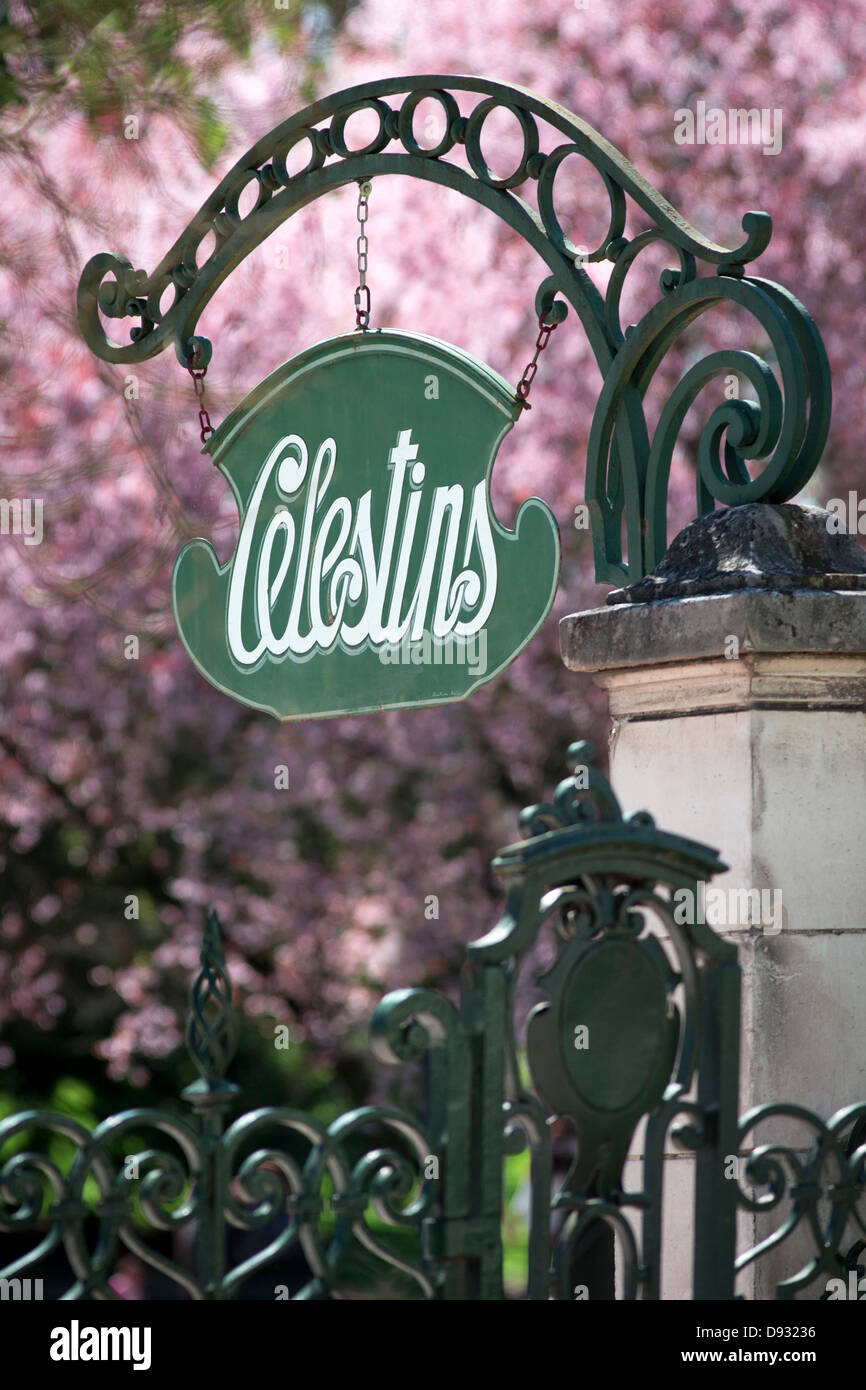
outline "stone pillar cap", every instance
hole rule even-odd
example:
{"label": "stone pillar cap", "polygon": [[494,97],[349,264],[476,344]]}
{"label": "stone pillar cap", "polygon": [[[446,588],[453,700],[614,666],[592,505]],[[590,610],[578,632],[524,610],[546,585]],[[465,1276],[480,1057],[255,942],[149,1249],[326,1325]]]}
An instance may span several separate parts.
{"label": "stone pillar cap", "polygon": [[866,655],[866,553],[854,537],[836,528],[839,519],[823,508],[790,504],[775,505],[758,503],[713,512],[695,520],[677,536],[652,576],[608,595],[607,606],[567,616],[560,623],[561,656],[568,669],[590,672],[721,657],[725,637],[736,636],[741,653],[788,654],[810,652]]}
{"label": "stone pillar cap", "polygon": [[855,537],[841,529],[838,516],[823,508],[808,505],[752,503],[709,513],[696,519],[677,535],[654,572],[633,585],[611,592],[607,604],[640,603],[676,597],[730,592],[750,588],[788,592],[801,589],[866,590],[866,553]]}

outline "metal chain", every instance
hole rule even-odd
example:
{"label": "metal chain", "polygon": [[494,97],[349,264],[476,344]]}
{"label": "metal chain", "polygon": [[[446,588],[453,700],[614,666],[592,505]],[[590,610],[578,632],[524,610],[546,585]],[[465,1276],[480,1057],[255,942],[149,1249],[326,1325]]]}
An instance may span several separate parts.
{"label": "metal chain", "polygon": [[214,431],[207,411],[204,404],[204,395],[205,391],[204,380],[207,370],[206,366],[196,372],[192,365],[195,360],[195,354],[190,354],[187,361],[187,368],[193,381],[195,393],[199,403],[199,414],[200,438],[203,445],[207,443],[208,438]]}
{"label": "metal chain", "polygon": [[528,410],[532,408],[528,401],[528,397],[537,371],[538,358],[547,346],[551,334],[558,325],[557,321],[546,323],[543,313],[538,320],[539,330],[533,357],[525,368],[521,379],[517,387],[517,394],[523,409]]}
{"label": "metal chain", "polygon": [[359,195],[357,207],[357,215],[360,231],[356,241],[359,284],[355,291],[354,300],[356,312],[356,328],[365,332],[369,327],[371,306],[370,291],[366,281],[368,249],[368,240],[365,230],[365,226],[368,216],[368,201],[372,186],[371,181],[360,181],[359,186]]}

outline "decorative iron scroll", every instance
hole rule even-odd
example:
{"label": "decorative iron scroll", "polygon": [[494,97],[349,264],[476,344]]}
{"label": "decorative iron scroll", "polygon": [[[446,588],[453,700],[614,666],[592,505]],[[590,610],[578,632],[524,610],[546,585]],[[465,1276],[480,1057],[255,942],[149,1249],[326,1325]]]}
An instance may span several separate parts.
{"label": "decorative iron scroll", "polygon": [[[216,915],[209,915],[198,974],[191,989],[187,1045],[201,1077],[183,1092],[196,1122],[162,1111],[136,1108],[112,1117],[90,1132],[64,1115],[27,1111],[0,1122],[0,1232],[37,1231],[42,1237],[31,1251],[0,1271],[5,1279],[29,1279],[62,1243],[73,1276],[62,1298],[110,1300],[120,1296],[108,1281],[126,1250],[193,1299],[232,1299],[248,1278],[274,1265],[273,1298],[290,1296],[279,1275],[279,1261],[296,1247],[304,1274],[293,1298],[344,1297],[352,1282],[353,1247],[381,1270],[397,1272],[422,1298],[434,1295],[434,1281],[420,1257],[413,1263],[387,1244],[387,1229],[418,1229],[437,1192],[436,1179],[424,1179],[424,1161],[432,1146],[421,1125],[391,1106],[366,1106],[344,1115],[327,1126],[309,1114],[287,1107],[268,1107],[244,1114],[224,1129],[225,1114],[240,1090],[223,1076],[233,1057],[237,1025]],[[192,1238],[192,1270],[147,1244],[149,1232],[185,1232]],[[228,1230],[264,1233],[265,1244],[233,1267],[227,1267]],[[58,1136],[72,1143],[73,1155],[64,1173],[49,1150]],[[3,1164],[3,1148],[14,1151]],[[28,1147],[15,1152],[25,1136]]]}
{"label": "decorative iron scroll", "polygon": [[[838,1296],[844,1299],[866,1297],[866,1267],[858,1261],[866,1247],[866,1125],[866,1102],[845,1107],[826,1122],[798,1105],[774,1104],[759,1106],[744,1116],[740,1126],[739,1149],[752,1151],[743,1166],[743,1177],[756,1191],[744,1192],[741,1179],[737,1198],[742,1207],[767,1219],[772,1212],[776,1226],[762,1234],[756,1245],[737,1256],[737,1271],[798,1237],[809,1246],[809,1253],[802,1266],[776,1282],[776,1298],[792,1299],[800,1292],[825,1286],[820,1298],[837,1297],[832,1281],[842,1284]],[[804,1130],[811,1142],[798,1145],[790,1138],[757,1144],[754,1137],[762,1125],[777,1125],[784,1120],[793,1131]],[[849,1249],[845,1249],[846,1239],[856,1236]]]}
{"label": "decorative iron scroll", "polygon": [[[266,1298],[322,1299],[379,1296],[455,1300],[502,1300],[504,1175],[510,1156],[528,1151],[527,1254],[522,1295],[531,1300],[578,1299],[599,1274],[586,1257],[589,1242],[608,1241],[610,1292],[589,1288],[590,1298],[613,1297],[613,1243],[621,1298],[659,1299],[661,1287],[664,1154],[669,1141],[695,1155],[693,1298],[732,1299],[737,1272],[791,1242],[787,1278],[773,1255],[774,1296],[783,1299],[860,1279],[866,1229],[866,1102],[843,1109],[827,1123],[798,1105],[764,1105],[738,1121],[740,975],[735,948],[703,924],[681,924],[673,910],[674,892],[692,892],[725,867],[707,846],[658,830],[645,812],[625,816],[586,743],[569,749],[569,772],[550,802],[531,807],[520,818],[526,838],[500,852],[493,864],[507,891],[503,916],[488,934],[469,945],[458,1006],[430,989],[399,989],[383,999],[371,1023],[372,1052],[391,1066],[425,1061],[428,1096],[424,1120],[392,1105],[363,1106],[328,1124],[289,1106],[266,1106],[224,1123],[240,1092],[226,1077],[234,1052],[237,1025],[217,919],[209,917],[192,997],[187,1042],[200,1076],[183,1093],[193,1118],[143,1107],[114,1115],[90,1131],[62,1114],[29,1111],[0,1121],[0,1238],[33,1235],[34,1245],[0,1270],[3,1280],[30,1280],[63,1248],[72,1274],[60,1295],[68,1299],[116,1299],[111,1279],[125,1250],[193,1299],[233,1299],[254,1275]],[[737,1208],[778,1221],[737,1256]],[[642,1161],[626,1166],[637,1124],[647,1116]],[[152,1242],[160,1232],[188,1242],[186,1259]],[[521,983],[532,975],[543,998],[530,1009]],[[810,1142],[798,1146],[779,1124],[805,1126]],[[229,1232],[248,1233],[250,1248],[239,1254]],[[764,1124],[774,1129],[769,1141],[756,1145],[755,1132]],[[800,1231],[809,1237],[805,1259],[794,1243]]]}
{"label": "decorative iron scroll", "polygon": [[[667,548],[667,493],[670,464],[685,415],[705,385],[732,372],[747,380],[758,400],[726,400],[712,411],[703,429],[697,456],[697,514],[712,510],[715,503],[784,502],[796,494],[818,466],[829,426],[831,392],[828,362],[820,335],[806,310],[786,289],[768,280],[745,276],[743,269],[765,249],[772,233],[767,213],[745,212],[742,244],[729,249],[706,238],[674,209],[607,140],[579,117],[523,88],[475,77],[431,75],[372,81],[313,103],[259,140],[220,183],[151,275],[110,252],[94,256],[84,268],[78,290],[78,313],[82,334],[97,356],[112,362],[141,362],[173,342],[181,364],[207,365],[213,348],[195,331],[200,314],[218,287],[246,256],[294,212],[333,188],[385,174],[406,174],[454,189],[498,214],[535,249],[551,270],[539,289],[535,309],[560,321],[571,304],[583,325],[604,382],[595,410],[585,468],[597,579],[622,585],[651,572]],[[671,393],[651,439],[642,401],[659,365],[690,323],[719,303],[736,304],[761,325],[776,357],[776,374],[762,358],[746,350],[714,351],[689,369]],[[604,184],[609,203],[608,227],[598,245],[588,254],[569,239],[557,215],[556,177],[570,155],[584,159]],[[657,241],[670,250],[677,264],[660,276],[662,298],[634,325],[622,326],[619,307],[628,273],[643,250]],[[482,146],[483,125],[497,108],[511,112],[519,123],[524,145],[517,167],[503,176],[492,171]],[[415,114],[425,96],[439,103],[445,131],[436,145],[422,146],[414,127]],[[361,109],[375,113],[378,131],[363,148],[350,149],[345,135],[348,118]],[[625,235],[628,197],[654,224],[629,240]],[[603,297],[583,265],[606,260],[614,265]],[[100,318],[135,321],[126,345],[109,337]],[[286,167],[291,150],[303,144],[308,162],[295,174]],[[539,120],[561,140],[548,153],[542,152]],[[468,114],[462,114],[456,93],[481,97]],[[253,208],[242,214],[241,196],[249,185],[255,190]],[[471,173],[447,158],[462,145]],[[201,249],[210,233],[215,243],[207,256]],[[534,207],[527,188],[537,184]],[[628,552],[621,553],[624,523]]]}

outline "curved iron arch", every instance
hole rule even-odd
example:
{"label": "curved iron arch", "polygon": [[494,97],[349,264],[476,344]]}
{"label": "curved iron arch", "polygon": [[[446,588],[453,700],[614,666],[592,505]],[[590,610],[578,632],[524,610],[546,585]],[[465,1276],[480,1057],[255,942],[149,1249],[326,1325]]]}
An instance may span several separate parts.
{"label": "curved iron arch", "polygon": [[[819,333],[804,307],[784,287],[743,273],[770,241],[772,219],[762,211],[743,214],[743,244],[730,249],[708,239],[680,215],[609,142],[580,117],[524,88],[479,77],[428,75],[371,81],[315,102],[258,140],[219,184],[150,276],[122,256],[101,252],[85,265],[78,288],[78,317],[83,336],[97,356],[114,363],[142,362],[173,342],[181,364],[207,365],[212,351],[209,341],[195,333],[198,318],[215,291],[248,254],[294,212],[333,188],[385,174],[406,174],[451,188],[496,212],[538,252],[550,270],[536,297],[537,312],[561,322],[571,304],[582,324],[605,382],[594,415],[587,458],[586,489],[598,581],[634,583],[652,570],[667,549],[666,506],[669,469],[680,428],[698,392],[716,375],[735,373],[753,386],[759,401],[726,400],[712,412],[702,434],[698,455],[697,512],[740,501],[784,502],[797,493],[818,465],[829,425],[831,391],[828,361]],[[713,353],[686,373],[669,399],[650,441],[642,401],[658,365],[680,334],[694,319],[720,301],[735,302],[759,320],[775,351],[782,388],[763,359],[739,349]],[[607,233],[589,254],[571,242],[556,217],[555,177],[567,155],[585,158],[603,181],[611,205]],[[655,240],[674,251],[679,268],[662,272],[662,300],[623,331],[618,310],[626,276],[640,253]],[[523,133],[522,159],[512,173],[499,177],[487,164],[480,141],[484,122],[496,107],[513,113]],[[422,147],[414,131],[414,113],[425,96],[438,101],[445,117],[445,133],[434,147]],[[363,149],[349,150],[344,132],[349,117],[363,108],[377,113],[378,131]],[[629,240],[625,236],[627,195],[655,224]],[[99,316],[136,320],[126,346],[111,340]],[[606,258],[615,266],[603,297],[583,267]],[[566,138],[548,154],[540,149],[538,119]],[[291,175],[285,165],[291,150],[304,141],[309,149],[307,166]],[[470,115],[462,115],[454,92],[481,95]],[[257,184],[255,206],[243,216],[238,203],[246,186]],[[537,182],[537,210],[514,191],[527,182]],[[471,173],[445,159],[457,145],[464,146]],[[198,249],[212,231],[215,247],[199,265]],[[752,478],[745,463],[749,460],[767,460],[759,476]],[[698,278],[698,260],[716,271]],[[627,559],[622,554],[623,517],[627,536]],[[173,289],[173,302],[163,310],[162,300]]]}

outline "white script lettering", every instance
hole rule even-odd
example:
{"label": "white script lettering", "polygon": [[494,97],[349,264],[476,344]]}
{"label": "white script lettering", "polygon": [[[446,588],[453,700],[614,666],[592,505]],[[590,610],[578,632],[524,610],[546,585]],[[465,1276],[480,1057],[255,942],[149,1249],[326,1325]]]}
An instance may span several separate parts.
{"label": "white script lettering", "polygon": [[[423,489],[426,471],[410,429],[401,429],[386,465],[390,472],[384,520],[378,542],[373,533],[373,488],[356,501],[341,495],[325,501],[337,461],[337,442],[329,437],[321,443],[311,464],[307,442],[298,434],[285,435],[267,455],[254,486],[240,532],[228,593],[227,636],[232,657],[242,667],[256,666],[265,655],[306,657],[315,650],[329,651],[338,641],[348,650],[419,639],[428,631],[435,639],[471,637],[485,626],[492,610],[497,590],[497,566],[485,478],[475,484],[468,500],[462,485],[436,486],[425,511]],[[306,488],[300,526],[286,506]],[[413,584],[409,574],[418,536],[424,538]],[[254,538],[266,516],[257,555],[253,556]],[[252,628],[248,615],[254,615],[257,639],[247,645]],[[282,631],[275,631],[275,613],[283,611]]]}

